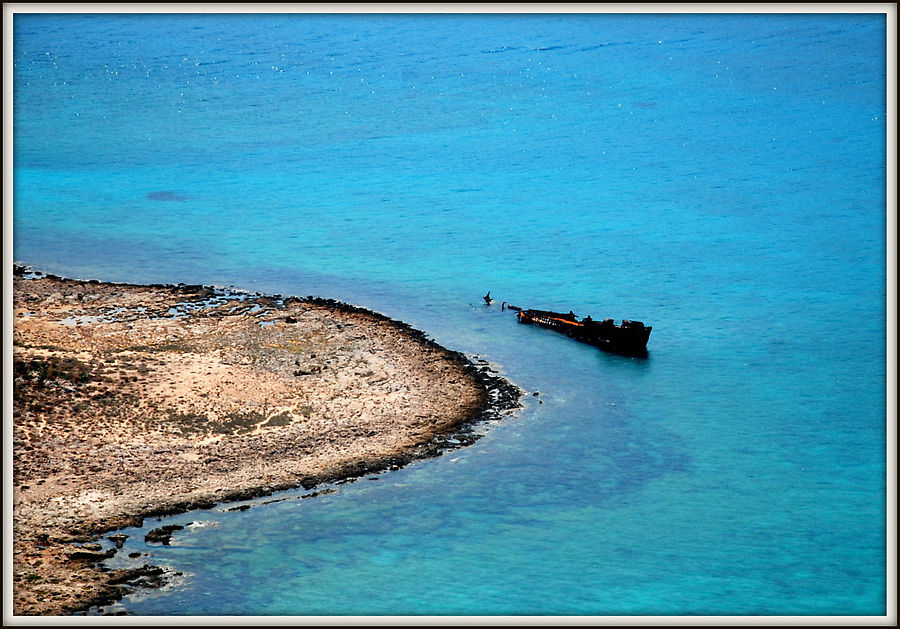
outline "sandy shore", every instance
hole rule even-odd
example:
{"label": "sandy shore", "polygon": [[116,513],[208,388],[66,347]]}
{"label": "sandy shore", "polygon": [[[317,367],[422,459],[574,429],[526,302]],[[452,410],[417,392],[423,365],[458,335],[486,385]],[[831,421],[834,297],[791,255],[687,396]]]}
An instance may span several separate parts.
{"label": "sandy shore", "polygon": [[144,518],[266,494],[279,489],[306,487],[404,465],[413,459],[436,455],[452,444],[472,442],[471,424],[517,408],[520,391],[483,364],[473,364],[461,354],[444,349],[406,325],[368,311],[329,300],[240,294],[209,287],[111,284],[31,274],[19,267],[14,278],[14,424],[13,428],[14,614],[65,615],[120,598],[134,584],[154,585],[166,577],[150,566],[138,571],[105,571],[98,562],[107,555],[94,541],[113,530],[140,523]]}

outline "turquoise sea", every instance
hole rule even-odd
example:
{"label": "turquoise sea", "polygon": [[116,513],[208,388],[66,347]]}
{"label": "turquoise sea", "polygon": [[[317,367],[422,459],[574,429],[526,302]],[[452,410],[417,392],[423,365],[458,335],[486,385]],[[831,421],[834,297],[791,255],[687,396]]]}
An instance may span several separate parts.
{"label": "turquoise sea", "polygon": [[[301,501],[302,490],[261,499],[242,513],[217,509],[174,516],[163,523],[188,524],[169,547],[147,546],[136,529],[112,565],[127,565],[129,551],[183,574],[168,589],[129,596],[115,609],[138,615],[789,615],[882,616],[888,607],[887,323],[886,18],[884,14],[285,15],[20,14],[14,16],[13,258],[57,275],[115,281],[213,284],[284,295],[322,295],[370,308],[421,329],[443,345],[489,361],[526,392],[521,412],[485,426],[476,444]],[[639,320],[653,326],[646,360],[617,356],[517,322],[499,303]],[[479,299],[489,290],[498,303],[489,308]]]}

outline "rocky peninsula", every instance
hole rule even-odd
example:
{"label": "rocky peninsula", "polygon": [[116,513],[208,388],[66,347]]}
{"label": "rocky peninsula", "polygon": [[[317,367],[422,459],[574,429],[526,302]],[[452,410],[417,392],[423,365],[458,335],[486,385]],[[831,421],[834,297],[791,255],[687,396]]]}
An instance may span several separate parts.
{"label": "rocky peninsula", "polygon": [[328,299],[269,296],[196,285],[141,285],[65,279],[16,266],[13,281],[13,613],[17,615],[68,615],[118,599],[135,586],[158,586],[167,576],[151,564],[135,570],[108,570],[100,563],[121,545],[120,528],[142,524],[144,518],[182,512],[298,487],[308,488],[396,467],[474,441],[473,424],[498,417],[519,407],[520,391],[483,362],[439,346],[420,331],[371,311]]}

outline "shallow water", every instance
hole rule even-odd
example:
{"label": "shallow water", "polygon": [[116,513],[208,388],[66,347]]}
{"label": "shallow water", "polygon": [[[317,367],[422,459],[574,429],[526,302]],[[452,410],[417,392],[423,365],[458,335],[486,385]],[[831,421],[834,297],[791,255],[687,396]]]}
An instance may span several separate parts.
{"label": "shallow water", "polygon": [[[475,445],[310,499],[289,499],[243,511],[182,514],[166,521],[215,523],[178,532],[171,548],[146,546],[135,530],[126,547],[185,574],[174,587],[125,599],[121,608],[138,615],[295,614],[683,614],[884,615],[886,563],[885,20],[879,15],[290,16],[16,15],[15,20],[14,258],[62,275],[117,281],[205,283],[273,293],[335,297],[411,323],[445,346],[488,359],[530,394],[520,414],[489,426]],[[546,331],[516,324],[513,313],[480,303],[488,289],[498,302],[643,321],[654,327],[646,360],[609,355]]]}

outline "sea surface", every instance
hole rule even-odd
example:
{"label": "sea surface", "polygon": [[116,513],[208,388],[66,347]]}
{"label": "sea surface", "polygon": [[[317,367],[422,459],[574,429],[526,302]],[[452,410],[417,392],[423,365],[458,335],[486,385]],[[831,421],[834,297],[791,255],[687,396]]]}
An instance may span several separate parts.
{"label": "sea surface", "polygon": [[[14,259],[51,273],[110,281],[204,283],[276,294],[333,297],[408,322],[445,346],[488,361],[526,392],[521,411],[480,428],[476,444],[304,500],[302,490],[258,499],[245,511],[212,510],[182,514],[134,531],[111,565],[129,565],[128,551],[182,573],[169,588],[133,595],[112,609],[139,615],[885,615],[887,602],[886,145],[886,20],[884,14],[312,15],[16,14],[14,18]],[[609,354],[548,331],[519,325],[502,303],[640,321],[653,326],[645,360]],[[163,523],[189,524],[168,547],[144,545],[142,533]]]}

